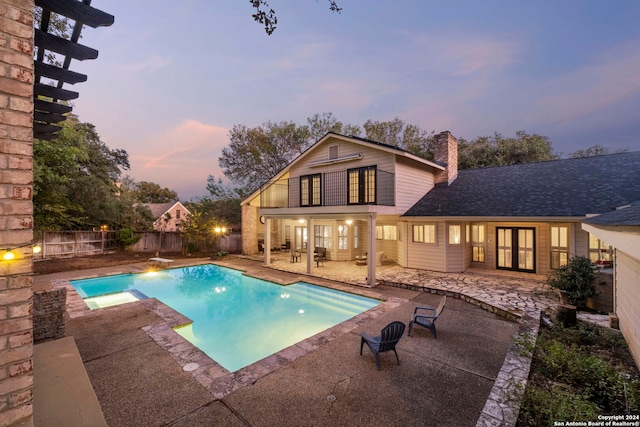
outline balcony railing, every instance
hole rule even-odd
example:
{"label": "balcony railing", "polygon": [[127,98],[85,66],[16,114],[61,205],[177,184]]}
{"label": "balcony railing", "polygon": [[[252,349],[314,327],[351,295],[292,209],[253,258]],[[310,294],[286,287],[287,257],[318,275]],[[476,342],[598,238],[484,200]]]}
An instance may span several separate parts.
{"label": "balcony railing", "polygon": [[306,205],[301,205],[301,190],[300,177],[267,182],[261,187],[260,196],[260,208],[285,208],[331,206],[342,206],[364,204],[387,206],[393,206],[395,202],[395,178],[393,173],[377,169],[375,173],[375,180],[366,190],[366,194],[371,195],[366,198],[369,202],[359,200],[353,193],[350,198],[348,182],[348,174],[347,170],[331,172],[321,174],[320,189],[320,204]]}

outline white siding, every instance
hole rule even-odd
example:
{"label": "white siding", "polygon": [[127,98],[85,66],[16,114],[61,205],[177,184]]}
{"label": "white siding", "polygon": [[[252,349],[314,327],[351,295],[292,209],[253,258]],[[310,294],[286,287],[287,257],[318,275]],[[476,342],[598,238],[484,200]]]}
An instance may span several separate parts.
{"label": "white siding", "polygon": [[[310,174],[331,172],[344,170],[352,168],[376,165],[378,169],[389,172],[394,172],[395,155],[370,147],[341,140],[330,138],[322,144],[318,145],[311,151],[305,154],[304,158],[288,170],[291,177],[297,177]],[[339,158],[358,154],[362,154],[362,159],[315,167],[310,167],[309,164],[315,162],[329,159],[329,147],[338,145]]]}
{"label": "white siding", "polygon": [[425,195],[429,191],[434,187],[434,175],[433,171],[427,170],[425,166],[418,168],[414,164],[410,164],[406,159],[398,158],[395,171],[396,177],[396,210],[399,214],[403,214]]}
{"label": "white siding", "polygon": [[407,245],[408,249],[407,258],[407,267],[412,268],[437,271],[445,271],[445,253],[446,247],[445,226],[444,222],[436,223],[436,243],[417,243],[412,241],[412,231],[411,226],[414,224],[434,224],[434,222],[428,222],[414,222],[408,224],[407,235]]}
{"label": "white siding", "polygon": [[616,312],[619,318],[620,328],[623,333],[631,351],[637,364],[640,365],[640,260],[636,259],[621,251],[616,251]]}

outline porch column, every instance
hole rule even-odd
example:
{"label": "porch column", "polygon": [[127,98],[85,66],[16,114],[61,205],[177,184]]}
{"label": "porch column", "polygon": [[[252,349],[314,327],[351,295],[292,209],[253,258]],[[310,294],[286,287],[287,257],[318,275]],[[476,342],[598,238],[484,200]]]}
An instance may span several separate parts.
{"label": "porch column", "polygon": [[264,232],[264,264],[268,266],[271,262],[270,252],[271,250],[271,220],[269,217],[265,217]]}
{"label": "porch column", "polygon": [[315,241],[313,218],[307,218],[307,254],[306,252],[307,258],[307,274],[313,274],[313,270],[314,254],[313,252],[315,247]]}
{"label": "porch column", "polygon": [[376,214],[374,213],[369,215],[368,220],[368,248],[367,271],[367,282],[370,286],[374,286],[376,283]]}

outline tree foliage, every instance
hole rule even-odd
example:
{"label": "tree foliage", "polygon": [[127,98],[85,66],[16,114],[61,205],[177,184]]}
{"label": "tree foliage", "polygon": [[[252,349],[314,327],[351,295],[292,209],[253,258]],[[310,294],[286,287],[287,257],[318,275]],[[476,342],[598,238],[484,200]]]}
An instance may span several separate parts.
{"label": "tree foliage", "polygon": [[320,139],[325,135],[330,132],[351,136],[358,136],[361,134],[361,130],[358,125],[344,124],[340,121],[330,112],[325,112],[320,114],[315,114],[307,119],[307,127],[312,141],[316,141]]}
{"label": "tree foliage", "polygon": [[134,190],[133,188],[134,196],[139,203],[160,203],[177,202],[179,199],[176,192],[167,188],[163,188],[157,183],[145,181],[141,181],[134,184]]}
{"label": "tree foliage", "polygon": [[515,138],[506,138],[497,132],[490,136],[482,136],[470,141],[459,139],[458,160],[460,169],[468,169],[499,166],[544,161],[557,159],[558,155],[553,152],[552,144],[548,137],[535,134],[530,135],[523,131],[518,131]]}
{"label": "tree foliage", "polygon": [[219,162],[225,176],[235,184],[241,187],[249,186],[255,189],[267,179],[273,176],[283,168],[294,158],[305,150],[310,144],[310,136],[307,126],[300,127],[292,122],[283,122],[277,123],[267,122],[262,125],[254,128],[249,128],[243,125],[235,125],[229,133],[230,142],[229,146],[223,149]]}
{"label": "tree foliage", "polygon": [[100,139],[93,125],[81,122],[74,116],[70,116],[62,125],[62,129],[54,141],[34,140],[34,193],[33,197],[35,230],[89,229],[98,228],[103,224],[108,224],[111,228],[123,226],[132,210],[132,202],[119,196],[120,192],[116,184],[123,170],[129,169],[128,153],[120,149],[110,149]]}
{"label": "tree foliage", "polygon": [[[568,154],[568,158],[578,158],[609,154],[611,150],[607,147],[603,146],[599,144],[594,145],[589,147],[585,149],[579,150]],[[614,152],[619,153],[628,151],[628,149],[621,149]]]}
{"label": "tree foliage", "polygon": [[[255,10],[255,12],[252,16],[256,22],[264,26],[265,32],[270,36],[275,30],[278,22],[276,13],[265,0],[249,0],[252,6]],[[334,12],[340,13],[342,10],[334,0],[329,0],[330,10]]]}
{"label": "tree foliage", "polygon": [[363,126],[365,130],[366,138],[372,140],[384,143],[399,148],[404,149],[426,159],[433,159],[434,131],[429,132],[422,129],[418,126],[407,123],[395,116],[394,120],[381,122],[377,121],[367,120]]}

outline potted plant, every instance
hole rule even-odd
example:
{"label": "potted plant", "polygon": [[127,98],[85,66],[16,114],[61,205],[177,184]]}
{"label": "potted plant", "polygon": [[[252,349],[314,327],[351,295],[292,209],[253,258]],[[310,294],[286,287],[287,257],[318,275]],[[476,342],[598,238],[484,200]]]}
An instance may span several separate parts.
{"label": "potted plant", "polygon": [[578,308],[586,308],[587,299],[597,295],[596,285],[595,287],[597,277],[589,258],[582,256],[577,256],[570,259],[568,263],[553,271],[547,279],[547,283],[552,287],[558,290],[568,298],[570,304],[574,305]]}

